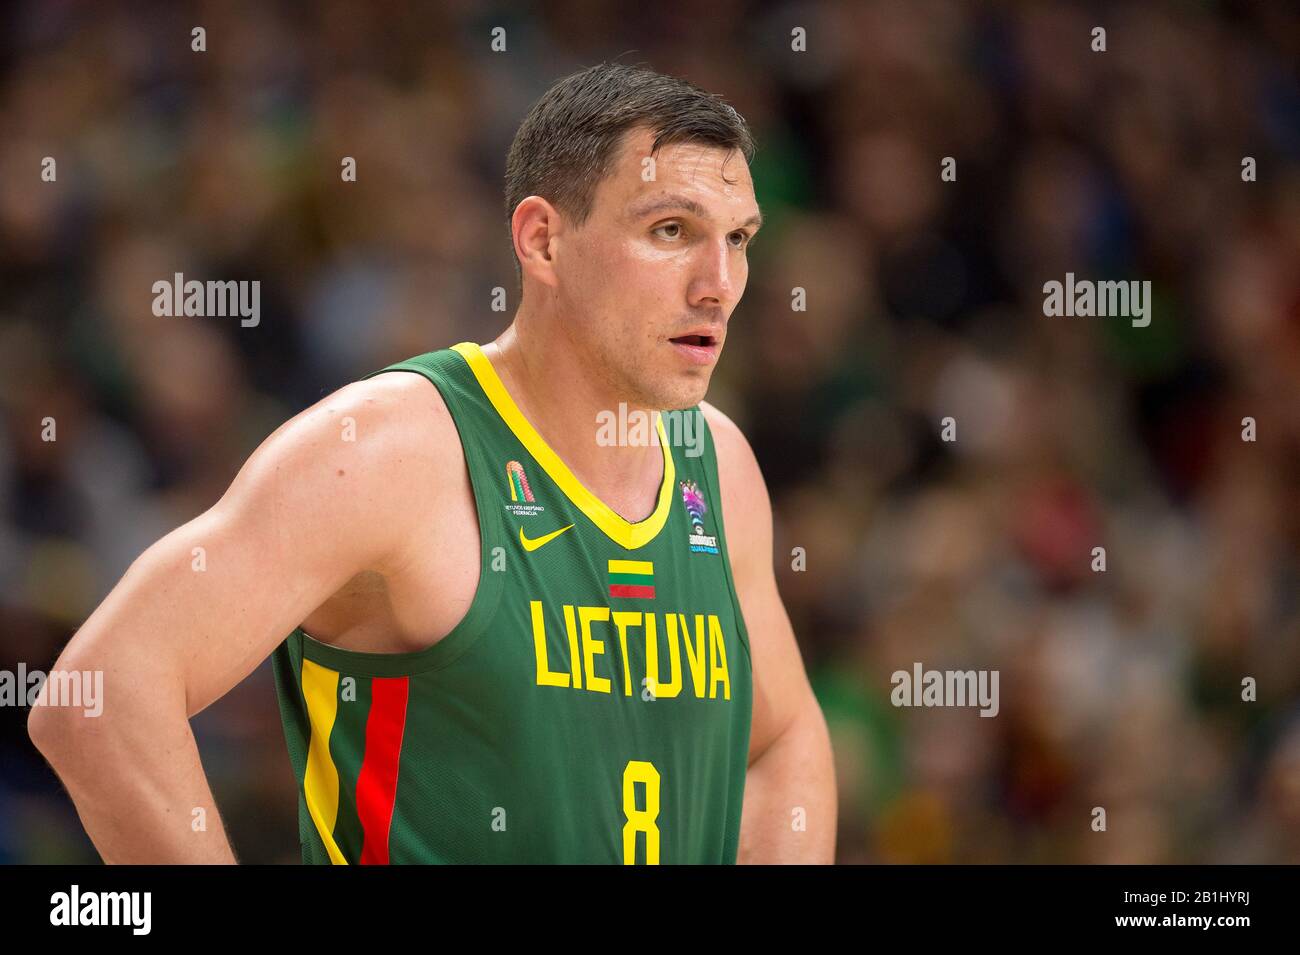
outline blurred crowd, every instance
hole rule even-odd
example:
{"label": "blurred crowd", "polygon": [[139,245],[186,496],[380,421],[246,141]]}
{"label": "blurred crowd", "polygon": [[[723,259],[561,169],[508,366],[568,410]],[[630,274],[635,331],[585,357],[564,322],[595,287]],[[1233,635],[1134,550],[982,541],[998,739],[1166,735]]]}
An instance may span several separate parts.
{"label": "blurred crowd", "polygon": [[[32,3],[7,9],[0,33],[0,669],[44,668],[145,547],[215,503],[249,453],[281,422],[348,381],[402,357],[499,334],[511,315],[490,310],[492,287],[514,288],[502,193],[505,151],[528,106],[557,78],[603,59],[642,63],[721,93],[749,120],[759,147],[751,171],[768,224],[750,252],[751,274],[709,397],[749,435],[774,498],[779,583],[835,739],[841,862],[1300,862],[1300,9],[1290,2],[1089,4],[901,0],[894,2],[547,3]],[[249,862],[299,862],[296,796],[268,664],[192,722],[236,855]],[[0,862],[78,862],[98,859],[65,792],[25,736],[26,708],[0,709]],[[261,320],[155,317],[151,284],[174,274],[261,281]],[[892,672],[924,667],[1000,671],[1000,713],[891,706]],[[1151,281],[1153,320],[1045,317],[1042,285],[1066,276]],[[357,159],[357,182],[340,181],[343,156]],[[792,288],[807,289],[807,311],[791,311]],[[791,51],[791,29],[802,26],[808,52]],[[43,157],[57,160],[55,182],[41,181]],[[206,52],[191,50],[193,27],[206,29]],[[491,50],[492,28],[505,28],[506,51]]]}

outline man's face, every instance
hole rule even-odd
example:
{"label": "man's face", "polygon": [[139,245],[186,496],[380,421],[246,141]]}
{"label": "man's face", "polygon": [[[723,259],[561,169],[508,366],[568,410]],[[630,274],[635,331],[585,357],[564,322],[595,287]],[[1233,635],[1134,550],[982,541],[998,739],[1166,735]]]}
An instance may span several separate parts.
{"label": "man's face", "polygon": [[612,174],[598,185],[589,219],[578,229],[566,230],[556,254],[556,297],[574,348],[592,356],[592,370],[629,403],[665,410],[691,407],[702,400],[723,345],[730,315],[743,294],[748,276],[746,249],[761,220],[748,167],[741,152],[691,143],[664,146],[654,158],[652,179],[647,171],[653,137],[651,130],[639,128],[625,134]]}

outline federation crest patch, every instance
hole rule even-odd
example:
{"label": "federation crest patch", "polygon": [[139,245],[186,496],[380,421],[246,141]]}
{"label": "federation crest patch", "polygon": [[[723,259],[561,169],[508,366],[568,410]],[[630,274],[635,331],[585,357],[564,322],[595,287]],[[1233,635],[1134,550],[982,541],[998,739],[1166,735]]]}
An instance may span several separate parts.
{"label": "federation crest patch", "polygon": [[507,511],[516,516],[534,516],[544,511],[544,506],[536,503],[523,467],[520,462],[512,460],[507,463],[505,469],[511,503],[504,505]]}

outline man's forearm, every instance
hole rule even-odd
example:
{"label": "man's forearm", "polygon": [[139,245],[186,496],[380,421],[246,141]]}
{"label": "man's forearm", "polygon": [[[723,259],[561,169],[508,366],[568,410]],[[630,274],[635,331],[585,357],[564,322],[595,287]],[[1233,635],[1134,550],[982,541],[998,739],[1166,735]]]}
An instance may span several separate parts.
{"label": "man's forearm", "polygon": [[832,751],[826,724],[819,707],[812,705],[749,766],[746,778],[738,864],[802,863],[830,864],[834,861],[837,820],[836,789]]}
{"label": "man's forearm", "polygon": [[[110,724],[106,715],[77,726],[47,727],[37,744],[66,787],[86,831],[105,863],[232,863],[236,862],[212,796],[188,719],[159,721],[147,726],[139,722]],[[62,716],[62,721],[87,718]]]}

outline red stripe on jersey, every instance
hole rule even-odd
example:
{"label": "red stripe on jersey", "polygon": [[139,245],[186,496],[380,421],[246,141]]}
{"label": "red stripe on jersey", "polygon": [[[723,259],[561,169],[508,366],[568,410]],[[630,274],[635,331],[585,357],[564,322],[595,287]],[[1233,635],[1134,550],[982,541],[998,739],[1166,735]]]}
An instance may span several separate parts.
{"label": "red stripe on jersey", "polygon": [[610,597],[655,598],[655,587],[651,585],[636,585],[610,584],[609,589]]}
{"label": "red stripe on jersey", "polygon": [[373,678],[371,682],[372,699],[367,721],[364,759],[358,778],[356,793],[357,812],[363,829],[364,836],[361,864],[389,864],[389,837],[394,806],[408,695],[408,677],[396,678]]}

